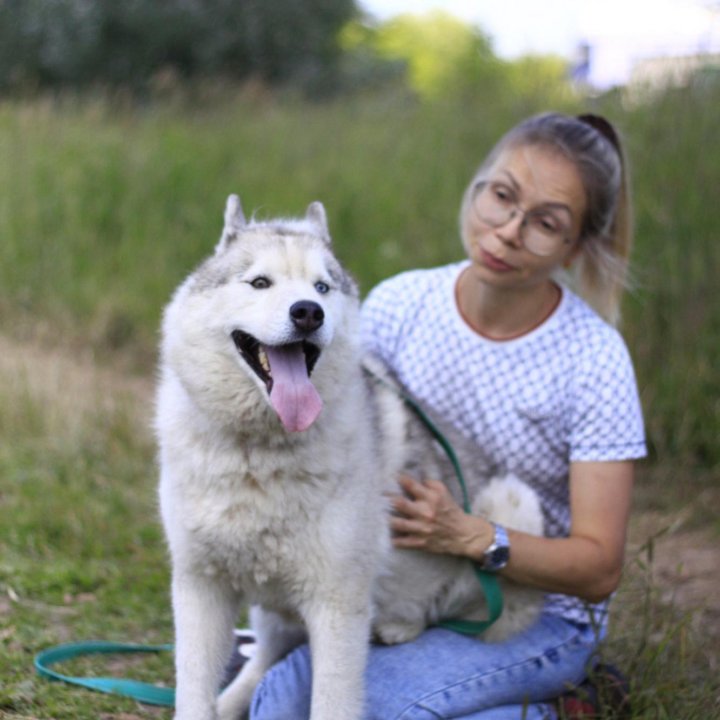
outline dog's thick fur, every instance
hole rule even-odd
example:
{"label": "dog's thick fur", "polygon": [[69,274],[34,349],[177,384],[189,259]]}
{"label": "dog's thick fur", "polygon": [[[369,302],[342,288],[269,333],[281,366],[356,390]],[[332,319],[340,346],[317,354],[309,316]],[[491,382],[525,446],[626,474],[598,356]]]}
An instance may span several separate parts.
{"label": "dog's thick fur", "polygon": [[[457,495],[457,481],[446,457],[398,395],[392,379],[376,361],[359,362],[357,287],[332,254],[324,208],[313,202],[304,219],[247,223],[237,196],[229,196],[223,233],[213,255],[178,288],[164,315],[156,425],[160,449],[160,505],[172,560],[172,598],[176,630],[177,720],[237,720],[247,711],[253,690],[268,667],[308,636],[313,661],[312,720],[359,720],[363,707],[363,672],[371,633],[385,643],[408,641],[440,618],[483,616],[484,605],[480,587],[465,559],[390,549],[386,492],[395,490],[399,471],[445,480]],[[512,527],[540,535],[543,521],[535,494],[514,478],[491,481],[475,447],[472,461],[464,464],[475,511]],[[241,603],[251,607],[251,622],[258,635],[258,651],[218,700],[217,691]],[[540,607],[540,594],[505,584],[505,612],[491,633],[497,639],[530,623]],[[462,456],[462,440],[451,436]]]}

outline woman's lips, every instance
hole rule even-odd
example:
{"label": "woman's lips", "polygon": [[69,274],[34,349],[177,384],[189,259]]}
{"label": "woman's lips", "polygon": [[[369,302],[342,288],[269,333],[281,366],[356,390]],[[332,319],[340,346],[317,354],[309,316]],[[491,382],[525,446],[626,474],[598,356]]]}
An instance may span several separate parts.
{"label": "woman's lips", "polygon": [[479,248],[480,252],[480,258],[483,265],[497,272],[509,272],[515,270],[515,268],[502,260],[489,253],[481,248]]}

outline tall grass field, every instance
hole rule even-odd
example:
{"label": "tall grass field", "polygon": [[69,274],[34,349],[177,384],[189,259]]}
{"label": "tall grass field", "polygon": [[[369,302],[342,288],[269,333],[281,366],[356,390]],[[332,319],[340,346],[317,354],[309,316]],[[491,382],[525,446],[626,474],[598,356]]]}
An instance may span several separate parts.
{"label": "tall grass field", "polygon": [[[246,211],[264,217],[301,214],[313,199],[325,203],[337,253],[366,291],[383,278],[409,268],[439,264],[462,257],[456,221],[464,187],[494,141],[517,120],[544,108],[542,101],[509,96],[424,105],[406,97],[380,94],[312,104],[245,90],[202,104],[174,100],[137,106],[106,98],[59,98],[0,102],[0,717],[86,720],[169,717],[171,712],[38,679],[32,668],[32,655],[51,644],[93,638],[151,643],[172,641],[166,553],[156,514],[154,450],[151,429],[153,375],[160,313],[172,290],[218,241],[226,195],[237,191]],[[708,84],[669,92],[629,106],[618,96],[570,101],[560,110],[602,112],[616,122],[626,141],[635,191],[634,291],[626,297],[622,329],[635,361],[652,455],[641,467],[636,506],[653,528],[633,545],[606,654],[632,677],[634,718],[705,719],[720,717],[716,616],[676,604],[655,569],[658,543],[682,521],[686,530],[717,544],[720,459],[720,205],[720,144],[717,139],[720,86]],[[118,674],[171,684],[171,659],[160,655],[152,659],[113,659],[71,664],[70,673]]]}

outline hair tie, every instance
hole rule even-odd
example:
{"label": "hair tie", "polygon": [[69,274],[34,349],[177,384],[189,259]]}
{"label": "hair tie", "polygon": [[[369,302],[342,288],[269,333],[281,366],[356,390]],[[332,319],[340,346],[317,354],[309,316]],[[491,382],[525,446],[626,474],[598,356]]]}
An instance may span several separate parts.
{"label": "hair tie", "polygon": [[592,127],[611,143],[611,145],[615,148],[619,155],[622,155],[619,138],[612,124],[602,116],[591,114],[576,115],[576,119]]}

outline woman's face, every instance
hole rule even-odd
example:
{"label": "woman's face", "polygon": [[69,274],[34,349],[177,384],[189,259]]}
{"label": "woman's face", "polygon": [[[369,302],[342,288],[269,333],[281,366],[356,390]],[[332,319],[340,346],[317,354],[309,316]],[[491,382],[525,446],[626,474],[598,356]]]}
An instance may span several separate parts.
{"label": "woman's face", "polygon": [[503,287],[521,287],[546,281],[561,266],[571,260],[577,252],[579,236],[586,205],[584,188],[578,170],[572,162],[556,151],[540,146],[529,145],[510,148],[501,154],[486,176],[484,184],[464,210],[461,225],[463,241],[478,279]]}

